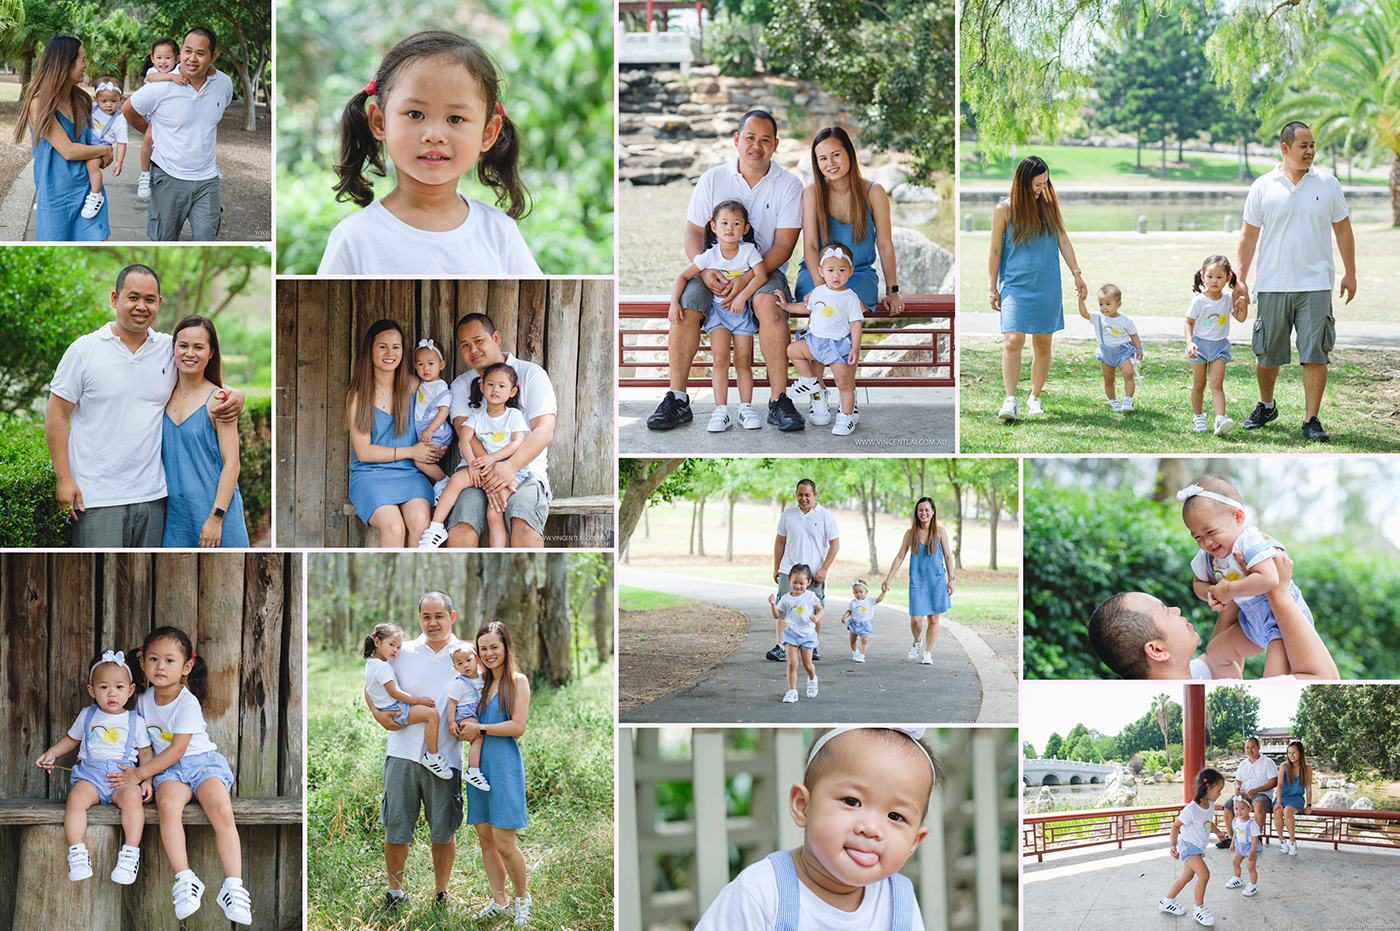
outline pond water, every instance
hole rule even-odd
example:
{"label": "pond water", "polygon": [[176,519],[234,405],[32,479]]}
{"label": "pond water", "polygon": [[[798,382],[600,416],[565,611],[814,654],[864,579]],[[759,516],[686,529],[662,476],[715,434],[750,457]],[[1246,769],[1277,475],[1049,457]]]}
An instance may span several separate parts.
{"label": "pond water", "polygon": [[[1138,216],[1146,216],[1148,232],[1208,231],[1222,233],[1226,216],[1233,218],[1233,230],[1238,230],[1244,200],[1242,196],[1212,199],[1160,199],[1129,201],[1076,201],[1067,196],[1061,198],[1063,215],[1068,232],[1093,232],[1136,231]],[[1388,201],[1383,194],[1379,197],[1355,197],[1348,199],[1353,224],[1388,222],[1392,215]],[[959,217],[971,213],[975,220],[975,230],[984,232],[990,229],[993,203],[980,199],[973,201],[963,201]]]}

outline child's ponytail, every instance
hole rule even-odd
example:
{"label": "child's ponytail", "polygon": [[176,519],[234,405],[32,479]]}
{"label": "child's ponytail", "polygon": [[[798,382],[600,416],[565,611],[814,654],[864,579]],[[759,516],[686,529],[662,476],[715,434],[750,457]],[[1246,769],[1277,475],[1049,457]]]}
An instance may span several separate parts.
{"label": "child's ponytail", "polygon": [[378,648],[379,642],[388,637],[395,635],[402,637],[404,632],[398,625],[390,623],[382,623],[377,625],[365,639],[363,646],[363,658],[367,659],[373,656]]}
{"label": "child's ponytail", "polygon": [[521,135],[519,129],[506,114],[504,108],[497,102],[494,109],[501,121],[500,131],[494,144],[479,156],[477,167],[478,180],[497,192],[496,204],[514,219],[518,220],[530,213],[531,205],[519,173],[519,164],[521,145]]}
{"label": "child's ponytail", "polygon": [[710,250],[719,240],[713,226],[714,222],[722,212],[727,211],[737,212],[748,227],[741,240],[757,246],[754,230],[750,220],[748,210],[744,203],[738,200],[725,200],[713,208],[711,219],[705,224],[704,233],[703,250]]}
{"label": "child's ponytail", "polygon": [[1209,788],[1224,781],[1223,775],[1213,768],[1208,767],[1201,770],[1197,777],[1195,785],[1194,800],[1198,804],[1204,799]]}
{"label": "child's ponytail", "polygon": [[372,184],[364,175],[366,163],[378,176],[385,176],[383,146],[370,131],[367,109],[368,99],[376,89],[376,82],[372,81],[365,89],[358,92],[350,99],[343,111],[340,123],[341,146],[339,160],[333,169],[340,179],[334,186],[337,201],[350,200],[363,209],[375,199]]}
{"label": "child's ponytail", "polygon": [[1207,257],[1195,274],[1193,288],[1193,293],[1201,293],[1204,289],[1204,273],[1211,265],[1221,265],[1227,273],[1227,282],[1233,288],[1237,283],[1237,277],[1230,264],[1228,257],[1223,255],[1212,255]]}
{"label": "child's ponytail", "polygon": [[145,639],[142,646],[130,652],[137,660],[133,667],[133,680],[143,691],[149,684],[144,675],[144,653],[154,643],[167,638],[176,642],[186,658],[193,661],[191,671],[185,679],[185,685],[194,696],[202,703],[208,695],[208,671],[204,659],[195,652],[189,636],[183,631],[175,627],[163,626],[151,632]]}
{"label": "child's ponytail", "polygon": [[[518,388],[518,376],[515,370],[506,362],[498,362],[489,366],[480,373],[479,377],[472,381],[470,388],[469,406],[475,409],[483,409],[485,400],[483,388],[484,379],[494,373],[503,373],[507,375],[511,384],[512,388]],[[504,406],[523,410],[518,390],[504,402]]]}

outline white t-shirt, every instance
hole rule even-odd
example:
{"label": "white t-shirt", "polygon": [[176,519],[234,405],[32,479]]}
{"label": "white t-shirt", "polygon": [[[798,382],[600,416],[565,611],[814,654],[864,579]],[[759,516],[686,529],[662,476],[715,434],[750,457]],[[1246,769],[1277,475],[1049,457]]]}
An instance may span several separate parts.
{"label": "white t-shirt", "polygon": [[1195,339],[1208,340],[1228,340],[1233,302],[1229,291],[1223,291],[1219,299],[1211,299],[1204,292],[1194,295],[1186,313],[1187,318],[1193,320],[1193,335]]}
{"label": "white t-shirt", "polygon": [[[527,425],[537,417],[557,413],[557,402],[554,389],[545,370],[536,363],[518,359],[507,352],[503,360],[515,370],[518,383],[517,397],[524,412]],[[452,384],[451,419],[455,426],[460,418],[467,418],[474,409],[470,406],[471,384],[480,377],[473,369],[457,377]],[[548,488],[547,459],[549,450],[546,446],[529,465],[529,471]]]}
{"label": "white t-shirt", "polygon": [[[414,640],[404,643],[398,656],[392,664],[400,688],[408,694],[434,699],[436,709],[445,709],[450,687],[458,675],[452,663],[452,653],[464,643],[453,636],[441,651],[435,653],[422,635]],[[388,733],[386,755],[417,762],[426,751],[424,732],[425,724],[415,724]],[[462,769],[461,744],[448,733],[449,720],[440,710],[438,744],[440,753],[451,768]]]}
{"label": "white t-shirt", "polygon": [[113,144],[128,144],[128,125],[126,119],[119,109],[112,114],[107,114],[94,103],[91,114],[92,145]]}
{"label": "white t-shirt", "polygon": [[478,677],[474,679],[459,675],[454,680],[448,691],[448,698],[458,703],[459,708],[465,705],[479,702],[481,691],[484,685],[484,677]]}
{"label": "white t-shirt", "polygon": [[732,161],[709,169],[698,180],[687,210],[687,221],[703,228],[709,223],[714,207],[727,200],[737,200],[745,205],[759,252],[766,253],[773,245],[777,229],[801,230],[803,182],[796,176],[770,160],[768,173],[751,189],[739,171],[739,161],[737,157]]}
{"label": "white t-shirt", "polygon": [[1192,680],[1209,680],[1214,678],[1211,672],[1208,664],[1204,657],[1196,657],[1191,660],[1189,666]]}
{"label": "white t-shirt", "polygon": [[777,600],[777,611],[782,615],[788,629],[801,636],[807,636],[815,633],[815,614],[821,603],[815,593],[809,588],[799,596],[789,592]]}
{"label": "white t-shirt", "polygon": [[[740,241],[734,258],[726,258],[722,252],[722,244],[718,242],[695,257],[693,261],[698,270],[717,269],[728,279],[738,278],[755,265],[762,261],[762,254],[754,244],[744,241]],[[715,296],[713,303],[718,308],[721,300]]]}
{"label": "white t-shirt", "polygon": [[130,96],[129,101],[136,113],[149,114],[148,122],[154,131],[152,162],[172,177],[188,181],[201,181],[221,177],[216,161],[217,128],[233,96],[232,79],[220,70],[208,75],[200,89],[173,81],[146,83]]}
{"label": "white t-shirt", "polygon": [[1255,292],[1297,292],[1329,290],[1333,287],[1334,268],[1331,225],[1349,217],[1349,211],[1340,184],[1334,176],[1312,165],[1296,186],[1289,180],[1281,165],[1254,181],[1247,195],[1243,211],[1243,221],[1260,230],[1255,253]]}
{"label": "white t-shirt", "polygon": [[1252,849],[1255,839],[1260,836],[1261,831],[1256,821],[1251,817],[1242,820],[1236,817],[1232,822],[1232,830],[1234,845],[1237,851],[1245,851]]}
{"label": "white t-shirt", "polygon": [[[1191,565],[1195,577],[1213,584],[1220,581],[1238,581],[1245,578],[1248,569],[1284,553],[1285,549],[1277,540],[1267,537],[1255,526],[1248,526],[1240,533],[1226,558],[1218,558],[1199,550],[1193,557]],[[1241,601],[1260,596],[1242,596],[1234,600]]]}
{"label": "white t-shirt", "polygon": [[389,663],[375,656],[371,656],[366,660],[365,674],[366,688],[375,707],[383,710],[397,700],[390,695],[385,687],[385,683],[396,681],[394,669]]}
{"label": "white t-shirt", "polygon": [[184,755],[189,756],[215,751],[218,747],[209,738],[200,702],[186,687],[182,686],[175,700],[163,706],[156,704],[154,688],[148,688],[138,696],[137,710],[147,723],[147,730],[153,750],[157,755],[168,748],[175,734],[191,734],[191,739]]}
{"label": "white t-shirt", "polygon": [[1090,311],[1090,321],[1095,330],[1096,338],[1101,346],[1108,348],[1131,344],[1131,336],[1138,332],[1134,322],[1126,315],[1121,313],[1115,317],[1110,318],[1096,311]]}
{"label": "white t-shirt", "polygon": [[777,536],[787,538],[779,568],[780,573],[786,576],[793,565],[806,564],[815,572],[826,560],[831,541],[839,537],[839,531],[834,518],[829,511],[818,503],[805,515],[797,505],[790,506],[781,515],[777,529]]}
{"label": "white t-shirt", "polygon": [[851,614],[851,620],[872,622],[876,604],[875,598],[870,597],[863,599],[851,599],[847,609]]}
{"label": "white t-shirt", "polygon": [[177,380],[170,335],[148,331],[145,343],[132,354],[113,332],[113,325],[105,324],[97,331],[80,337],[66,349],[50,384],[51,393],[74,404],[68,445],[70,472],[82,494],[85,507],[104,507],[156,500],[167,495],[161,452],[162,417]]}
{"label": "white t-shirt", "polygon": [[537,276],[541,273],[514,219],[494,206],[477,199],[462,198],[470,206],[467,218],[455,229],[441,232],[416,229],[393,215],[379,200],[341,220],[333,229],[316,274],[321,275],[483,276],[505,277]]}
{"label": "white t-shirt", "polygon": [[851,289],[834,290],[824,285],[818,285],[807,296],[806,302],[810,312],[808,330],[814,336],[827,339],[838,340],[850,336],[850,323],[864,319],[864,308],[856,294]]}
{"label": "white t-shirt", "polygon": [[[1254,790],[1259,787],[1278,777],[1278,766],[1271,758],[1261,755],[1258,760],[1252,762],[1246,759],[1239,764],[1236,774],[1236,778],[1243,786],[1245,792],[1252,795],[1257,794]],[[1272,800],[1274,796],[1274,790],[1270,789],[1263,793]]]}
{"label": "white t-shirt", "polygon": [[67,733],[70,738],[80,741],[77,756],[79,760],[122,760],[129,728],[133,727],[137,730],[133,736],[133,750],[151,746],[145,720],[135,711],[110,714],[100,709],[93,713],[90,726],[85,733],[83,727],[87,714],[86,708],[77,718]]}
{"label": "white t-shirt", "polygon": [[[768,931],[774,927],[778,909],[777,879],[772,864],[765,858],[744,869],[737,878],[723,888],[696,925],[695,931]],[[892,926],[892,896],[889,882],[882,881],[866,887],[860,904],[854,912],[846,912],[825,902],[799,880],[800,931],[885,931]],[[925,924],[916,898],[913,903],[912,929],[923,929]]]}
{"label": "white t-shirt", "polygon": [[[469,408],[465,423],[474,433],[488,455],[498,451],[510,443],[513,433],[523,431],[528,435],[530,428],[521,409],[507,406],[499,417],[492,417],[484,406],[480,408]],[[515,478],[517,483],[525,481],[531,474],[528,466],[517,471]],[[465,452],[461,465],[466,465]]]}
{"label": "white t-shirt", "polygon": [[[440,379],[432,381],[422,381],[414,395],[414,421],[416,425],[431,421],[438,408],[451,408],[451,394],[449,385]],[[450,424],[450,412],[449,419],[444,422]]]}
{"label": "white t-shirt", "polygon": [[1213,804],[1208,802],[1205,808],[1193,801],[1185,806],[1178,815],[1178,820],[1182,823],[1183,827],[1179,834],[1180,839],[1204,849],[1208,843],[1209,833],[1209,826],[1213,820]]}

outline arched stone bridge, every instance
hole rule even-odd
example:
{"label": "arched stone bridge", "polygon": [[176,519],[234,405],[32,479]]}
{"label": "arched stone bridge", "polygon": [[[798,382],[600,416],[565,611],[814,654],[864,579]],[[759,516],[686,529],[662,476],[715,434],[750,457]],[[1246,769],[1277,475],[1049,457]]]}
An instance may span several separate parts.
{"label": "arched stone bridge", "polygon": [[1023,782],[1027,785],[1043,785],[1047,786],[1091,784],[1103,784],[1113,768],[1109,765],[1076,761],[1049,759],[1026,759],[1023,765]]}

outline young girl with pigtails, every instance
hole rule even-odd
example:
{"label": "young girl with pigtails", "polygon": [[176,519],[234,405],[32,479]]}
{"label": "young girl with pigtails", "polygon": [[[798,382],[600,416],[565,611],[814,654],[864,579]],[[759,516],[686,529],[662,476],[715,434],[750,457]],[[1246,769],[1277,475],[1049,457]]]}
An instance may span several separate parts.
{"label": "young girl with pigtails", "polygon": [[175,917],[182,921],[199,909],[205,886],[190,867],[182,818],[185,805],[195,797],[214,830],[217,851],[226,877],[216,899],[228,920],[245,926],[252,923],[251,896],[241,881],[241,845],[233,815],[230,795],[235,779],[227,761],[209,737],[201,706],[208,692],[207,667],[185,632],[172,626],[155,629],[135,652],[139,684],[145,683],[137,699],[137,711],[144,720],[155,757],[134,769],[125,767],[108,777],[113,786],[136,785],[149,778],[153,783],[162,843],[176,878],[172,891]]}
{"label": "young girl with pigtails", "polygon": [[[519,175],[520,133],[500,101],[498,70],[482,47],[473,40],[447,31],[422,31],[399,42],[387,54],[371,82],[348,102],[341,117],[341,147],[335,188],[338,200],[350,200],[364,209],[342,220],[333,230],[318,269],[318,275],[540,275],[540,271],[515,222],[529,211],[528,197]],[[458,180],[475,166],[478,179],[496,192],[496,206],[458,194]],[[385,150],[395,169],[395,188],[376,203],[366,168],[383,177]]]}
{"label": "young girl with pigtails", "polygon": [[1205,891],[1210,878],[1210,872],[1204,860],[1204,854],[1211,831],[1225,839],[1214,823],[1214,806],[1225,784],[1224,777],[1214,768],[1205,768],[1196,776],[1193,799],[1172,822],[1170,855],[1182,863],[1182,871],[1166,896],[1159,899],[1159,910],[1174,915],[1185,914],[1187,907],[1176,901],[1176,896],[1195,878],[1193,919],[1202,926],[1214,926],[1215,919],[1204,903]]}

